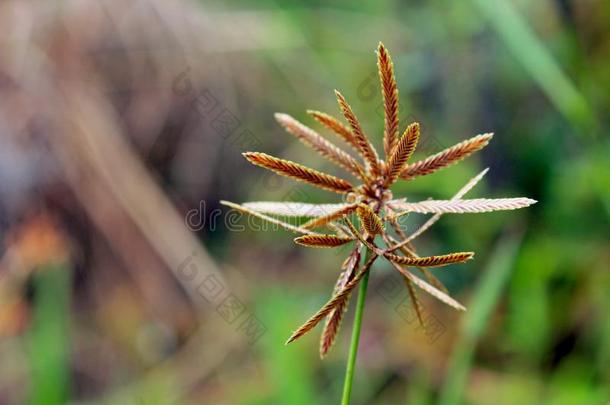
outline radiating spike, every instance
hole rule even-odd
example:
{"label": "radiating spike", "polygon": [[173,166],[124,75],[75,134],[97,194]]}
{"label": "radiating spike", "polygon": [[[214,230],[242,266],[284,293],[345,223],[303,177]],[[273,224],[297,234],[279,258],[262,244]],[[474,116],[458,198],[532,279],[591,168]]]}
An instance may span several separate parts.
{"label": "radiating spike", "polygon": [[384,138],[384,148],[386,157],[389,157],[398,141],[399,121],[399,102],[398,91],[394,73],[393,63],[389,54],[384,45],[380,42],[378,46],[377,54],[378,58],[378,70],[381,83],[381,89],[384,102],[385,121]]}
{"label": "radiating spike", "polygon": [[341,210],[349,205],[345,204],[314,204],[301,202],[281,201],[283,202],[265,201],[257,201],[253,202],[248,202],[241,204],[245,207],[254,211],[264,214],[274,215],[288,217],[322,217],[337,210]]}
{"label": "radiating spike", "polygon": [[[405,234],[401,235],[402,241],[388,250],[392,251],[408,244],[415,239],[420,236],[431,227],[442,217],[443,213],[437,213],[432,216],[414,232],[407,237]],[[482,179],[489,169],[486,168],[467,182],[450,200],[459,200],[473,188]],[[426,275],[427,279],[431,281],[430,277]],[[438,284],[434,286],[438,288]]]}
{"label": "radiating spike", "polygon": [[396,214],[397,218],[410,212],[423,213],[479,213],[506,210],[511,210],[523,208],[538,202],[532,199],[520,197],[521,198],[507,198],[489,199],[483,198],[477,199],[455,200],[427,200],[414,203],[402,202],[395,206],[403,211]]}
{"label": "radiating spike", "polygon": [[393,150],[387,163],[387,178],[386,185],[389,186],[395,182],[406,166],[408,160],[415,149],[419,138],[420,128],[418,123],[412,123],[407,128],[401,139],[398,142],[396,146]]}
{"label": "radiating spike", "polygon": [[320,172],[302,165],[283,159],[277,158],[267,154],[258,152],[247,152],[243,154],[246,159],[254,164],[273,171],[281,175],[305,182],[314,186],[331,191],[343,194],[349,192],[353,187],[349,182],[331,175]]}
{"label": "radiating spike", "polygon": [[315,150],[321,155],[332,161],[345,169],[354,175],[362,179],[365,179],[364,170],[355,159],[332,143],[325,139],[315,131],[301,123],[289,115],[281,113],[276,113],[275,118],[286,130],[302,142]]}
{"label": "radiating spike", "polygon": [[349,128],[336,118],[328,114],[319,111],[311,110],[306,111],[315,118],[319,122],[341,138],[363,157],[358,144],[353,134]]}
{"label": "radiating spike", "polygon": [[310,229],[314,229],[328,224],[342,218],[347,215],[348,215],[356,210],[359,204],[351,204],[338,209],[334,211],[330,212],[326,215],[315,218],[303,224],[301,228]]}
{"label": "radiating spike", "polygon": [[302,234],[311,235],[319,235],[319,234],[310,230],[295,226],[285,222],[250,209],[241,205],[230,202],[229,201],[221,200],[220,203],[233,209],[261,219],[268,222],[279,226],[287,230],[298,233]]}
{"label": "radiating spike", "polygon": [[347,295],[349,295],[358,284],[364,276],[370,269],[372,265],[378,256],[376,254],[372,254],[359,273],[349,282],[346,285],[341,291],[330,300],[315,314],[304,324],[294,332],[287,341],[286,344],[290,343],[307,333],[312,329],[331,312],[337,305],[339,303],[343,301]]}
{"label": "radiating spike", "polygon": [[458,310],[465,311],[466,309],[465,307],[447,294],[441,291],[429,284],[423,280],[415,276],[408,271],[402,268],[398,263],[390,262],[394,268],[420,288],[425,291],[429,294],[443,302],[448,305]]}
{"label": "radiating spike", "polygon": [[492,132],[479,135],[457,144],[423,160],[414,163],[407,166],[405,170],[401,173],[401,177],[405,179],[411,179],[420,176],[429,174],[458,162],[473,153],[485,147],[493,136]]}
{"label": "radiating spike", "polygon": [[378,155],[374,148],[366,136],[360,124],[347,101],[339,91],[335,90],[335,92],[340,107],[346,119],[350,125],[353,134],[357,144],[369,167],[374,175],[378,175],[380,172]]}
{"label": "radiating spike", "polygon": [[[390,221],[397,234],[403,239],[403,242],[399,243],[392,237],[386,234],[388,248],[385,252],[392,252],[397,249],[400,249],[407,257],[419,257],[413,248],[413,251],[411,246],[407,247],[410,243],[404,241],[408,238],[402,229],[401,229],[396,221]],[[417,266],[418,270],[420,270],[428,282],[438,289],[448,294],[448,291],[442,283],[431,271],[424,267]]]}
{"label": "radiating spike", "polygon": [[[339,302],[333,310],[328,316],[321,335],[320,344],[320,357],[324,358],[336,340],[342,320],[347,308],[351,294],[348,294],[343,301]],[[342,265],[343,270],[336,284],[333,292],[333,296],[338,294],[345,286],[348,282],[352,280],[356,273],[356,270],[360,260],[360,246],[355,248]]]}

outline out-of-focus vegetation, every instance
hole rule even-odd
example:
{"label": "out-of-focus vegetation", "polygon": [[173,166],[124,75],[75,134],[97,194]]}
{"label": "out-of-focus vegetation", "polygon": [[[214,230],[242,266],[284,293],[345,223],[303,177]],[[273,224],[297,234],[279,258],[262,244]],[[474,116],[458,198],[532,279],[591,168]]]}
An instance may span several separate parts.
{"label": "out-of-focus vegetation", "polygon": [[[329,297],[345,252],[308,250],[293,244],[292,235],[282,231],[256,232],[246,219],[228,221],[219,211],[219,199],[327,201],[335,196],[271,176],[245,162],[239,153],[252,148],[334,172],[325,161],[307,152],[273,121],[273,112],[284,111],[319,129],[304,111],[311,108],[338,114],[332,89],[341,89],[369,133],[381,145],[383,124],[374,50],[381,39],[393,55],[401,101],[401,125],[416,119],[423,128],[419,158],[479,133],[496,132],[491,144],[473,157],[439,173],[395,186],[395,196],[448,198],[485,166],[491,170],[469,196],[529,196],[540,202],[525,210],[482,215],[446,215],[417,244],[423,253],[475,250],[476,260],[434,272],[470,310],[459,314],[421,294],[426,310],[441,327],[432,337],[401,310],[407,291],[394,289],[390,269],[379,264],[371,275],[353,395],[354,403],[603,404],[610,402],[610,178],[610,4],[602,1],[483,1],[275,2],[271,1],[199,2],[149,0],[135,3],[60,1],[42,5],[12,0],[0,4],[0,224],[3,247],[0,272],[0,403],[239,403],[336,403],[340,397],[352,310],[329,357],[319,361],[315,332],[286,348],[285,338]],[[414,226],[425,218],[412,215]]]}

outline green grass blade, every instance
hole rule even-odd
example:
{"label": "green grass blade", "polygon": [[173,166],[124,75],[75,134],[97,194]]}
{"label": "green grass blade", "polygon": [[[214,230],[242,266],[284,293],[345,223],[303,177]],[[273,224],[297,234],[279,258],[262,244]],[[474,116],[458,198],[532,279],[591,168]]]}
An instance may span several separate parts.
{"label": "green grass blade", "polygon": [[574,125],[581,129],[592,130],[595,125],[594,115],[585,98],[563,71],[553,57],[520,14],[516,10],[510,1],[472,0],[483,16],[492,26],[515,57],[547,96],[555,107]]}
{"label": "green grass blade", "polygon": [[32,326],[28,342],[28,351],[31,374],[31,387],[29,403],[36,405],[43,405],[63,404],[67,402],[69,386],[69,337],[70,289],[70,269],[65,265],[54,265],[39,269],[34,275],[34,302]]}
{"label": "green grass blade", "polygon": [[469,304],[463,320],[461,334],[454,349],[446,378],[440,397],[440,404],[447,405],[460,403],[476,345],[486,326],[490,316],[497,303],[506,284],[521,242],[521,236],[510,235],[500,239],[488,263],[487,268],[483,275]]}

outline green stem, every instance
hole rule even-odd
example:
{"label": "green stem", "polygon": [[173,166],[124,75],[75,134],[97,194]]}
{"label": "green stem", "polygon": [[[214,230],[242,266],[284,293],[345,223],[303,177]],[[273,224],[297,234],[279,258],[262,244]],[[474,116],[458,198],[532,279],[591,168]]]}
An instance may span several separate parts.
{"label": "green stem", "polygon": [[[356,311],[354,316],[354,320],[351,340],[344,384],[343,394],[341,404],[344,405],[349,405],[350,401],[355,365],[358,349],[363,314],[370,271],[367,271],[360,282],[356,307]],[[367,249],[364,259],[364,263],[368,262],[371,252],[371,251]]]}

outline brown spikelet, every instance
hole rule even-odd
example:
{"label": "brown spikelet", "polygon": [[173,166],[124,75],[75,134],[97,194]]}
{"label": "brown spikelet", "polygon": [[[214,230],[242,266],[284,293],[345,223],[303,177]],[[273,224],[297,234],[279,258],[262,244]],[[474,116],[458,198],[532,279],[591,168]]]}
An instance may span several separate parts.
{"label": "brown spikelet", "polygon": [[351,294],[352,293],[345,295],[345,298],[338,302],[334,309],[329,313],[320,338],[320,358],[324,358],[332,346],[339,333],[339,328],[343,319],[343,315],[345,315]]}
{"label": "brown spikelet", "polygon": [[414,163],[410,165],[401,173],[401,177],[405,179],[410,179],[419,176],[430,174],[438,170],[453,164],[465,158],[471,154],[485,147],[493,136],[492,132],[487,134],[478,135],[444,150],[423,160]]}
{"label": "brown spikelet", "polygon": [[352,280],[348,282],[342,290],[330,300],[315,314],[293,333],[285,343],[288,344],[301,337],[312,329],[330,313],[334,310],[336,306],[344,300],[353,290],[358,284],[364,276],[370,269],[372,265],[378,256],[376,254],[372,254],[361,270]]}
{"label": "brown spikelet", "polygon": [[[343,301],[339,302],[333,310],[328,316],[320,340],[320,357],[324,358],[335,341],[344,315],[348,305],[351,294],[348,294]],[[360,260],[360,247],[356,247],[341,266],[343,270],[337,281],[333,292],[333,296],[338,294],[345,286],[348,282],[352,280]]]}
{"label": "brown spikelet", "polygon": [[359,263],[361,255],[362,246],[358,244],[350,254],[344,261],[341,266],[341,270],[346,271],[346,277],[341,284],[341,288],[349,281],[353,278],[354,272]]}
{"label": "brown spikelet", "polygon": [[253,164],[266,168],[284,176],[299,180],[321,188],[343,194],[351,190],[353,187],[348,181],[315,170],[299,164],[272,156],[264,153],[256,152],[247,152],[243,154],[245,158]]}
{"label": "brown spikelet", "polygon": [[[461,252],[444,255],[440,255],[424,257],[410,257],[400,256],[387,252],[383,255],[389,260],[396,263],[410,266],[433,267],[438,267],[456,263],[461,263],[470,259],[474,256],[474,252]],[[306,238],[310,236],[302,236]]]}
{"label": "brown spikelet", "polygon": [[386,182],[387,186],[393,184],[398,178],[405,168],[408,160],[415,149],[420,135],[420,128],[418,123],[412,123],[406,129],[402,137],[398,142],[396,146],[392,151],[387,163],[387,178]]}
{"label": "brown spikelet", "polygon": [[280,113],[276,113],[275,118],[287,131],[297,137],[300,141],[314,149],[321,155],[339,165],[357,177],[364,178],[364,170],[352,156],[342,150],[332,143],[325,139],[315,131],[301,123],[289,115]]}
{"label": "brown spikelet", "polygon": [[378,58],[378,70],[381,83],[381,87],[384,103],[385,118],[384,141],[384,148],[386,157],[389,157],[398,141],[399,122],[398,109],[399,111],[398,100],[398,91],[394,73],[393,64],[391,58],[384,45],[380,42],[378,46],[377,54]]}
{"label": "brown spikelet", "polygon": [[327,215],[315,218],[303,224],[301,227],[307,229],[314,229],[328,224],[339,219],[345,217],[343,216],[348,215],[357,209],[358,204],[353,204],[344,207],[338,210],[331,212]]}
{"label": "brown spikelet", "polygon": [[321,358],[324,358],[336,340],[343,317],[347,309],[351,293],[345,296],[335,307],[329,314],[323,329],[320,340],[320,346],[319,350]]}
{"label": "brown spikelet", "polygon": [[349,237],[342,237],[334,235],[306,235],[295,238],[294,241],[297,244],[309,247],[330,248],[340,246],[344,244],[348,243],[354,240],[353,238]]}
{"label": "brown spikelet", "polygon": [[335,90],[335,92],[340,107],[346,119],[350,125],[355,140],[364,158],[371,170],[373,174],[377,175],[380,173],[379,162],[379,158],[374,148],[365,135],[361,126],[351,108],[341,93]]}
{"label": "brown spikelet", "polygon": [[384,229],[383,223],[379,217],[368,205],[364,204],[360,204],[357,209],[357,213],[361,223],[363,227],[370,236],[373,236],[382,233]]}
{"label": "brown spikelet", "polygon": [[359,153],[361,153],[360,148],[355,138],[350,129],[336,118],[328,114],[319,111],[311,110],[306,111],[316,119],[316,120],[329,129],[341,138]]}

